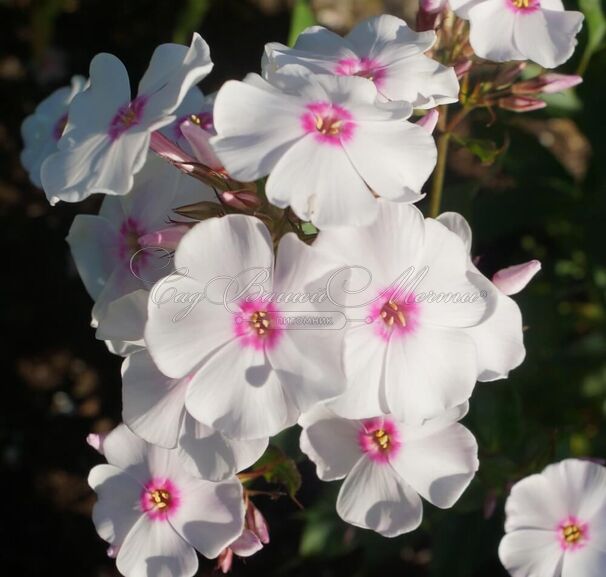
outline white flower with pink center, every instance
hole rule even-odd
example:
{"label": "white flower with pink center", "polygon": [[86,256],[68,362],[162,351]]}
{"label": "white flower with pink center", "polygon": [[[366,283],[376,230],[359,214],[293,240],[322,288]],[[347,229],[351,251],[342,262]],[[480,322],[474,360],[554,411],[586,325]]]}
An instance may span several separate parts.
{"label": "white flower with pink center", "polygon": [[63,133],[68,119],[68,107],[74,97],[84,89],[86,80],[83,76],[74,76],[71,81],[71,85],[58,89],[45,99],[39,103],[34,112],[25,119],[20,127],[24,145],[21,155],[21,163],[26,170],[32,183],[37,186],[41,186],[40,173],[42,163],[52,154],[57,151],[57,144]]}
{"label": "white flower with pink center", "polygon": [[[432,418],[470,398],[483,362],[470,331],[489,321],[497,290],[489,281],[469,276],[469,256],[463,241],[435,219],[425,219],[417,207],[378,200],[379,216],[369,227],[343,227],[320,232],[314,246],[353,270],[348,284],[331,283],[331,297],[344,311],[350,321],[345,329],[344,346],[344,365],[348,386],[344,394],[328,403],[332,410],[346,418],[366,418],[389,413],[410,423]],[[494,325],[485,334],[485,346],[499,360],[510,351],[501,348],[500,327]]]}
{"label": "white flower with pink center", "polygon": [[310,220],[321,228],[345,225],[360,225],[370,223],[376,217],[378,209],[375,196],[381,196],[397,202],[413,202],[421,198],[420,191],[435,165],[436,149],[432,136],[421,127],[406,121],[412,113],[411,104],[404,102],[383,103],[377,100],[378,94],[374,83],[355,76],[327,76],[297,77],[295,89],[284,92],[255,75],[250,75],[245,82],[230,81],[223,86],[216,97],[214,119],[218,136],[211,139],[211,144],[228,172],[240,181],[252,181],[269,174],[265,192],[271,203],[282,208],[290,206],[302,220]]}
{"label": "white flower with pink center", "polygon": [[187,410],[197,421],[233,439],[259,439],[273,435],[295,423],[300,413],[316,403],[340,394],[345,386],[341,363],[343,331],[337,330],[308,329],[300,331],[287,325],[289,314],[313,315],[321,311],[321,302],[301,304],[287,296],[314,294],[326,285],[326,280],[339,266],[291,233],[281,239],[275,266],[272,241],[267,228],[258,219],[241,215],[229,215],[202,221],[184,236],[175,253],[175,274],[159,281],[150,292],[145,339],[151,356],[162,373],[175,380],[190,376],[185,402]]}
{"label": "white flower with pink center", "polygon": [[89,86],[70,103],[66,129],[57,145],[59,150],[46,159],[41,170],[42,185],[51,205],[59,201],[78,202],[93,193],[113,195],[126,195],[133,186],[133,176],[141,170],[147,157],[151,132],[171,123],[175,118],[174,113],[191,87],[208,74],[212,68],[208,45],[195,33],[190,47],[173,44],[160,45],[154,52],[150,64],[139,85],[138,96],[131,98],[129,78],[123,63],[113,55],[102,53],[91,60]]}
{"label": "white flower with pink center", "polygon": [[196,180],[187,177],[168,163],[152,155],[137,177],[131,194],[124,197],[105,197],[98,215],[79,215],[75,217],[67,238],[77,269],[88,292],[95,302],[92,315],[94,327],[106,313],[110,303],[136,290],[151,287],[157,279],[172,270],[170,254],[165,250],[156,250],[139,242],[142,236],[167,227],[171,218],[180,218],[172,209],[198,201],[214,199],[212,191]]}
{"label": "white flower with pink center", "polygon": [[549,466],[541,473],[528,476],[514,485],[505,505],[506,517],[505,529],[506,533],[499,546],[499,558],[512,577],[602,577],[606,570],[606,469],[596,463],[574,459],[569,459]]}
{"label": "white flower with pink center", "polygon": [[411,103],[416,108],[429,108],[458,101],[459,84],[453,68],[446,67],[423,54],[435,44],[436,36],[435,31],[415,32],[402,20],[392,15],[383,15],[361,22],[347,36],[342,37],[320,26],[309,27],[300,34],[293,48],[276,43],[267,44],[264,62],[264,75],[270,82],[277,78],[287,83],[289,75],[301,73],[300,67],[312,73],[331,74],[342,76],[358,76],[373,81],[382,99],[389,100],[403,100]]}
{"label": "white flower with pink center", "polygon": [[[468,254],[468,272],[479,286],[484,286],[486,290],[490,290],[494,297],[492,303],[490,316],[478,325],[467,329],[467,333],[475,343],[478,362],[478,381],[486,382],[506,378],[510,372],[523,362],[526,355],[523,336],[523,321],[521,312],[515,301],[507,295],[521,290],[532,277],[528,272],[537,272],[537,260],[528,267],[522,265],[523,271],[516,267],[513,274],[501,273],[508,281],[497,284],[482,275],[472,260],[472,231],[466,220],[458,213],[447,212],[440,215],[437,220],[462,239]],[[499,290],[492,290],[493,286]]]}
{"label": "white flower with pink center", "polygon": [[480,57],[499,62],[514,60],[531,60],[547,68],[554,68],[567,61],[573,53],[577,42],[576,37],[582,26],[584,16],[581,12],[565,10],[561,0],[449,0],[452,8],[457,15],[470,21],[470,42],[476,54]]}
{"label": "white flower with pink center", "polygon": [[110,549],[116,560],[118,570],[129,577],[146,577],[151,574],[190,577],[196,573],[198,566],[196,551],[209,558],[214,558],[242,532],[245,514],[240,481],[234,478],[217,483],[206,481],[191,475],[184,468],[177,452],[149,445],[121,424],[104,439],[103,450],[108,464],[98,465],[91,470],[88,480],[89,484],[97,494],[98,500],[93,510],[93,520],[99,535],[111,545]]}
{"label": "white flower with pink center", "polygon": [[323,406],[318,406],[302,416],[298,422],[303,428],[300,441],[302,450],[315,463],[319,478],[325,481],[344,479],[337,501],[337,512],[346,521],[356,526],[371,529],[387,537],[393,537],[416,529],[421,524],[423,507],[420,496],[439,508],[449,508],[456,502],[470,482],[478,468],[477,444],[472,434],[457,422],[468,411],[465,404],[421,425],[403,422],[390,415],[364,420],[350,420],[339,417]]}
{"label": "white flower with pink center", "polygon": [[212,481],[223,480],[249,467],[261,457],[267,447],[268,438],[244,441],[231,439],[197,421],[187,413],[185,407],[187,390],[191,379],[189,375],[179,379],[170,379],[159,371],[147,351],[139,351],[132,354],[124,361],[122,369],[122,391],[123,421],[130,429],[147,442],[167,448],[178,448],[187,470],[193,474]]}

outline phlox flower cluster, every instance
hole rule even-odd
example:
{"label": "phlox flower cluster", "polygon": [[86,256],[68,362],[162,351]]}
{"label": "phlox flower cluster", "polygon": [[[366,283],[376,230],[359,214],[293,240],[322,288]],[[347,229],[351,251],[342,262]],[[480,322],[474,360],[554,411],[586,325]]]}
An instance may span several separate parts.
{"label": "phlox flower cluster", "polygon": [[[259,73],[225,83],[216,95],[204,96],[196,86],[213,68],[208,44],[196,33],[189,47],[165,43],[157,48],[133,98],[125,66],[111,54],[99,54],[92,60],[88,79],[75,76],[70,87],[54,92],[23,124],[23,164],[51,202],[77,202],[97,192],[105,195],[98,215],[77,215],[67,238],[79,274],[94,303],[91,324],[112,353],[123,356],[122,379],[123,423],[107,435],[88,439],[108,462],[92,469],[88,482],[98,496],[92,519],[124,576],[192,577],[199,567],[196,551],[229,572],[235,556],[248,557],[270,543],[269,526],[249,485],[272,465],[262,459],[272,437],[293,426],[301,426],[300,446],[324,481],[343,480],[336,505],[337,515],[350,524],[391,538],[416,529],[423,520],[423,500],[442,509],[453,507],[480,467],[476,438],[462,423],[476,384],[505,378],[525,360],[522,313],[513,298],[541,268],[538,260],[507,267],[488,279],[473,258],[471,227],[459,213],[425,216],[416,206],[436,165],[437,149],[432,133],[440,116],[438,108],[458,103],[461,70],[435,56],[440,39],[433,29],[416,32],[400,19],[385,15],[360,23],[345,38],[317,25],[302,32],[293,47],[268,43]],[[597,465],[567,460],[516,484],[507,503],[508,523],[499,555],[514,577],[599,576],[605,565],[605,472]],[[530,59],[550,68],[570,57],[582,17],[565,11],[558,0],[450,0],[450,8],[470,23],[469,40],[478,57],[497,61]],[[565,88],[577,82],[557,73],[518,88],[520,95]],[[421,11],[438,19],[448,9],[444,2],[423,2]]]}

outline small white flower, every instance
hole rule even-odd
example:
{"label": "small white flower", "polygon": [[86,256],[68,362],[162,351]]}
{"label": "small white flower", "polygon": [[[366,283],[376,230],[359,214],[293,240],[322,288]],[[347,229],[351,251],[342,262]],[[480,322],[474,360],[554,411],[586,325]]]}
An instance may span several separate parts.
{"label": "small white flower", "polygon": [[316,285],[325,286],[323,278],[339,267],[291,234],[283,237],[279,245],[275,268],[272,242],[268,230],[258,219],[241,215],[230,215],[202,221],[184,236],[175,253],[175,274],[160,281],[151,289],[145,338],[151,356],[162,373],[174,379],[190,376],[186,397],[187,411],[198,421],[234,439],[257,439],[275,434],[295,423],[300,413],[318,402],[339,395],[345,387],[341,364],[342,330],[290,330],[284,322],[290,312],[315,311],[313,304],[299,304],[295,301],[279,301],[275,295],[308,294]]}
{"label": "small white flower", "polygon": [[[365,227],[343,227],[320,232],[314,246],[347,266],[354,267],[349,283],[341,290],[337,282],[330,286],[333,300],[342,306],[350,321],[345,329],[344,346],[344,365],[348,386],[344,394],[329,403],[331,409],[346,418],[366,418],[389,413],[408,423],[434,417],[468,400],[474,388],[482,362],[470,331],[488,321],[497,295],[497,289],[483,277],[469,275],[469,254],[462,240],[435,219],[424,219],[417,207],[378,200],[379,216],[372,225]],[[485,347],[498,359],[509,353],[509,348],[501,349],[500,326],[493,326],[492,331],[487,333]]]}
{"label": "small white flower", "polygon": [[169,124],[175,119],[174,113],[191,87],[208,74],[212,68],[208,45],[195,33],[190,47],[173,44],[161,45],[154,51],[149,66],[140,83],[137,96],[131,100],[129,78],[124,65],[115,56],[103,53],[95,56],[90,64],[90,85],[73,100],[69,108],[68,122],[64,133],[58,144],[59,151],[52,155],[43,163],[41,173],[42,184],[51,205],[59,201],[77,202],[96,192],[112,195],[125,195],[133,187],[133,176],[141,170],[147,157],[151,132]]}
{"label": "small white flower", "polygon": [[440,508],[449,508],[456,502],[470,482],[478,468],[477,444],[472,434],[457,422],[468,411],[465,404],[421,425],[412,425],[388,415],[366,420],[349,420],[338,417],[320,405],[302,416],[299,422],[303,428],[301,436],[301,448],[316,465],[319,478],[328,481],[346,478],[340,489],[337,503],[337,512],[347,522],[360,527],[371,529],[389,538],[417,529],[422,519],[422,503],[419,495]]}
{"label": "small white flower", "polygon": [[435,166],[436,148],[432,136],[421,127],[406,121],[412,113],[411,104],[403,102],[382,103],[377,101],[377,88],[368,80],[360,77],[319,75],[298,79],[297,94],[282,92],[256,75],[250,75],[245,82],[230,81],[223,86],[217,95],[214,112],[215,127],[218,134],[211,142],[220,160],[233,177],[243,181],[252,181],[268,174],[266,193],[271,203],[282,208],[290,206],[301,219],[310,220],[320,228],[335,226],[368,224],[376,217],[378,208],[373,194],[401,202],[414,202],[423,197],[418,193]]}
{"label": "small white flower", "polygon": [[57,90],[37,105],[34,112],[23,121],[21,128],[21,133],[24,143],[24,147],[21,153],[21,163],[28,172],[29,178],[34,185],[41,186],[40,171],[42,163],[53,153],[57,151],[57,144],[63,133],[68,119],[68,107],[74,97],[84,89],[86,79],[81,76],[74,76],[71,81],[71,85]]}
{"label": "small white flower", "polygon": [[122,391],[123,419],[132,431],[148,442],[168,448],[179,447],[185,466],[191,473],[212,481],[219,481],[229,477],[250,466],[259,459],[267,447],[268,438],[246,441],[233,440],[196,421],[185,411],[185,401],[190,378],[172,379],[163,375],[156,367],[147,350],[132,353],[124,362],[122,369],[123,386]]}
{"label": "small white flower", "polygon": [[97,494],[98,500],[93,510],[93,520],[99,536],[111,544],[119,572],[128,577],[147,577],[151,575],[162,575],[168,577],[192,577],[198,569],[196,550],[208,558],[214,558],[242,533],[245,512],[240,482],[235,478],[217,483],[203,480],[188,473],[183,467],[177,452],[147,444],[122,424],[104,439],[103,450],[108,463],[93,468],[88,479],[89,484]]}
{"label": "small white flower", "polygon": [[88,292],[95,302],[92,315],[94,327],[106,313],[109,303],[136,290],[149,287],[161,276],[172,270],[172,263],[168,250],[155,251],[149,247],[141,247],[139,239],[144,235],[166,227],[170,218],[178,217],[171,209],[198,201],[214,198],[213,193],[198,181],[184,175],[170,164],[155,156],[150,156],[141,172],[137,175],[131,194],[123,197],[105,197],[98,215],[78,215],[74,220],[67,238],[77,269]]}
{"label": "small white flower", "polygon": [[590,462],[573,459],[569,459],[549,466],[541,473],[528,476],[514,485],[505,505],[506,514],[505,535],[499,547],[499,558],[512,577],[601,577],[606,574],[606,469],[600,465]]}
{"label": "small white flower", "polygon": [[264,62],[264,76],[271,82],[274,77],[287,76],[301,66],[314,73],[333,74],[340,76],[360,76],[373,81],[381,97],[387,100],[403,100],[409,102],[416,108],[430,108],[442,104],[454,103],[458,100],[459,84],[453,68],[446,67],[423,54],[435,44],[436,36],[435,31],[417,32],[410,29],[404,21],[392,15],[381,15],[360,23],[344,38],[320,26],[309,27],[300,34],[293,48],[276,43],[266,45],[266,58]]}
{"label": "small white flower", "polygon": [[567,61],[571,56],[577,43],[576,36],[581,29],[584,17],[582,13],[575,11],[566,11],[561,0],[449,0],[452,8],[458,16],[470,20],[470,39],[472,47],[478,56],[498,62],[513,60],[531,60],[547,68],[554,68]]}
{"label": "small white flower", "polygon": [[[472,231],[466,220],[458,213],[448,212],[440,215],[437,220],[451,231],[459,236],[464,243],[469,255],[468,264],[468,270],[474,281],[480,287],[484,286],[493,296],[490,314],[483,322],[473,327],[469,327],[466,331],[475,343],[478,362],[478,380],[484,382],[507,378],[509,373],[523,362],[526,354],[523,339],[523,322],[521,312],[515,301],[499,286],[482,275],[473,262],[471,257]],[[493,290],[494,286],[499,290]]]}

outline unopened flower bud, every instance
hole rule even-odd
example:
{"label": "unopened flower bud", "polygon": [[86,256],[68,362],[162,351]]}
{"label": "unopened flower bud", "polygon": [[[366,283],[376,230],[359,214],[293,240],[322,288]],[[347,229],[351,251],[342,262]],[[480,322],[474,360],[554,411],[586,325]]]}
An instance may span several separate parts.
{"label": "unopened flower bud", "polygon": [[180,124],[180,130],[192,148],[194,154],[199,162],[212,169],[218,171],[223,169],[222,164],[215,153],[209,141],[212,135],[201,127],[202,126],[190,120],[186,120]]}
{"label": "unopened flower bud", "polygon": [[421,0],[417,17],[416,26],[417,32],[421,32],[435,29],[439,15],[446,6],[446,0]]}
{"label": "unopened flower bud", "polygon": [[500,270],[493,276],[492,281],[503,293],[509,296],[518,293],[525,288],[532,278],[538,273],[541,268],[541,263],[537,260],[531,260],[531,261],[521,264],[508,267]]}
{"label": "unopened flower bud", "polygon": [[547,73],[528,80],[513,85],[512,90],[513,94],[527,94],[550,93],[557,93],[573,87],[579,84],[583,81],[582,77],[577,75],[570,75],[551,73]]}
{"label": "unopened flower bud", "polygon": [[437,124],[439,117],[439,113],[437,109],[431,109],[415,123],[422,127],[430,133],[433,133]]}
{"label": "unopened flower bud", "polygon": [[178,165],[180,169],[186,172],[192,172],[193,168],[192,165],[196,163],[195,159],[185,152],[169,139],[159,132],[157,131],[152,133],[150,141],[150,148],[158,155],[173,163]]}
{"label": "unopened flower bud", "polygon": [[259,207],[260,203],[260,200],[256,193],[247,189],[236,190],[221,192],[221,198],[222,202],[227,205],[238,210],[247,211],[252,211]]}
{"label": "unopened flower bud", "polygon": [[524,61],[520,61],[522,62],[517,62],[505,67],[501,70],[497,76],[494,81],[494,85],[499,87],[501,86],[508,85],[515,81],[520,75],[525,68],[527,63]]}
{"label": "unopened flower bud", "polygon": [[107,435],[103,433],[99,434],[94,433],[90,433],[86,438],[87,444],[93,448],[102,455],[104,454],[103,447],[103,443],[106,436]]}
{"label": "unopened flower bud", "polygon": [[472,62],[469,58],[465,58],[455,63],[454,68],[456,74],[459,79],[469,72],[472,66]]}
{"label": "unopened flower bud", "polygon": [[168,250],[175,250],[177,247],[182,237],[189,231],[189,227],[185,225],[174,225],[163,229],[140,236],[137,240],[141,248],[162,248]]}
{"label": "unopened flower bud", "polygon": [[498,100],[498,106],[503,109],[518,112],[527,112],[542,109],[548,105],[542,100],[530,97],[522,96],[510,96]]}

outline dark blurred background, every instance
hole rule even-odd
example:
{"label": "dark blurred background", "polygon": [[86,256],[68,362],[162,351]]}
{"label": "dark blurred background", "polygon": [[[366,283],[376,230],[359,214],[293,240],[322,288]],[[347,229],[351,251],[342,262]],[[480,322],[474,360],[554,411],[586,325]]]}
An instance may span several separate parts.
{"label": "dark blurred background", "polygon": [[[505,576],[495,552],[502,534],[504,496],[512,482],[568,455],[599,458],[606,455],[606,436],[603,425],[606,412],[606,163],[605,148],[606,55],[599,40],[579,90],[554,99],[549,109],[524,115],[497,111],[497,121],[489,129],[490,116],[475,113],[460,130],[508,149],[490,165],[462,148],[451,154],[443,209],[463,212],[474,229],[474,252],[484,273],[538,257],[544,269],[517,300],[525,316],[528,358],[509,380],[477,387],[466,424],[476,434],[481,448],[481,471],[455,509],[441,512],[428,505],[422,529],[391,541],[344,525],[333,511],[338,485],[318,482],[312,466],[298,455],[296,430],[283,435],[278,442],[298,458],[304,481],[299,497],[303,511],[286,499],[256,501],[269,520],[272,544],[246,562],[236,561],[233,575],[356,576],[401,574],[411,577],[482,577]],[[86,484],[87,471],[101,459],[84,441],[90,431],[107,431],[120,421],[120,359],[111,355],[89,327],[91,303],[76,274],[64,240],[75,213],[96,211],[100,199],[51,208],[20,166],[20,122],[54,89],[68,83],[72,73],[87,74],[89,60],[99,51],[113,52],[124,61],[134,82],[140,77],[156,44],[173,40],[188,43],[192,31],[198,30],[211,46],[215,69],[201,86],[207,93],[216,90],[224,80],[258,70],[264,42],[288,40],[293,2],[274,0],[0,0],[0,232],[4,253],[0,287],[3,392],[0,419],[0,574],[15,577],[97,577],[118,575],[91,523],[90,513],[94,498]],[[410,18],[416,9],[416,1],[315,0],[312,4],[318,22],[344,33],[363,17],[385,11]],[[589,36],[582,32],[578,54],[563,68],[575,72]],[[203,561],[199,575],[212,574],[214,563]],[[582,5],[599,9],[599,3],[587,0]]]}

